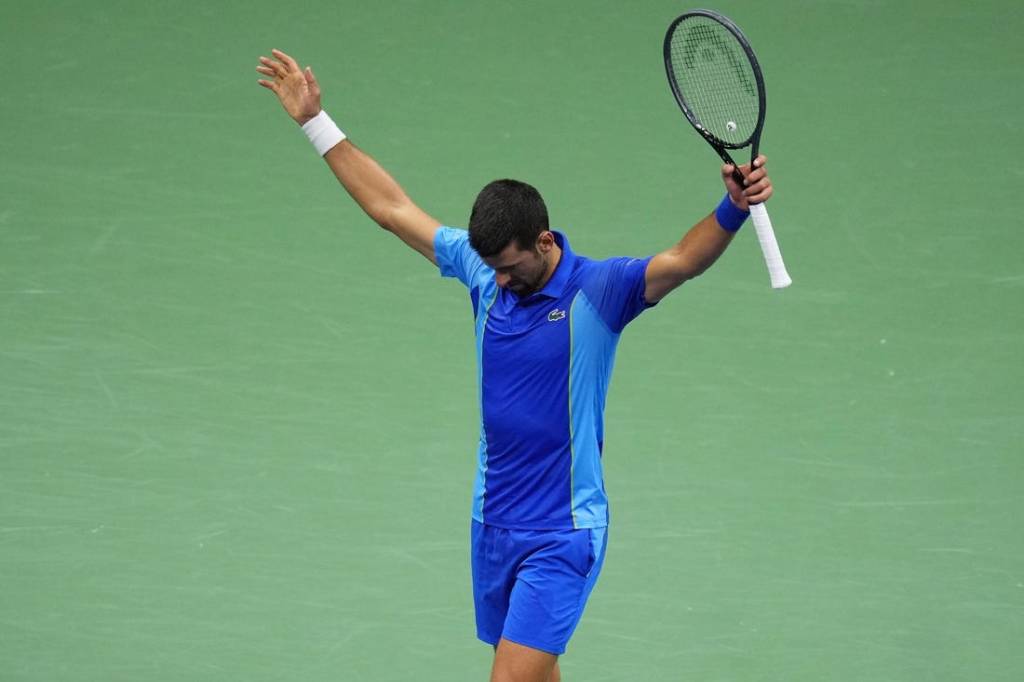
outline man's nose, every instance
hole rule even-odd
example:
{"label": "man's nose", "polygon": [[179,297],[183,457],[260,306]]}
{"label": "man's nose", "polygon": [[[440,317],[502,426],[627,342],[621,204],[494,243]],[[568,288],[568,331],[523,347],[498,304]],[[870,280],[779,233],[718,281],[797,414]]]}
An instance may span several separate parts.
{"label": "man's nose", "polygon": [[511,277],[508,273],[496,273],[495,278],[496,284],[500,287],[505,288],[510,281]]}

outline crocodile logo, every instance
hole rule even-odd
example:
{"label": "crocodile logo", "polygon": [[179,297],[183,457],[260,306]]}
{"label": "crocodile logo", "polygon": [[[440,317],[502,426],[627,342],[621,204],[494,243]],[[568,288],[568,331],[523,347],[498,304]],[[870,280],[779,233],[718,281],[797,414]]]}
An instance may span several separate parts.
{"label": "crocodile logo", "polygon": [[550,322],[555,322],[564,319],[566,315],[566,311],[555,308],[549,312],[547,319]]}

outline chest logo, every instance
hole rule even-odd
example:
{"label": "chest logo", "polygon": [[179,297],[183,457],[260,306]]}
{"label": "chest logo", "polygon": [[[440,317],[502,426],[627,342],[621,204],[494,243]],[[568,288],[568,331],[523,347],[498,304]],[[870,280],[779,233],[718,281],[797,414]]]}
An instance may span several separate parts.
{"label": "chest logo", "polygon": [[563,310],[560,310],[556,308],[549,312],[547,319],[550,322],[555,322],[564,319],[567,313]]}

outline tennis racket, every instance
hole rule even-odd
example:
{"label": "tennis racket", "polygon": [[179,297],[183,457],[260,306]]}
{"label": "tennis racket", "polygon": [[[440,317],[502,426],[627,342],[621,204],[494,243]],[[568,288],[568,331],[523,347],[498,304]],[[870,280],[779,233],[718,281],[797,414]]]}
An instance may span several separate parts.
{"label": "tennis racket", "polygon": [[[673,93],[686,118],[726,163],[734,165],[734,178],[742,185],[743,177],[728,151],[751,147],[751,164],[757,156],[765,115],[765,88],[761,70],[751,46],[742,32],[730,19],[713,11],[700,9],[688,12],[675,19],[669,27],[664,40],[664,58],[667,75]],[[750,204],[750,213],[765,260],[773,288],[784,288],[792,283],[783,261],[770,219],[763,204]]]}

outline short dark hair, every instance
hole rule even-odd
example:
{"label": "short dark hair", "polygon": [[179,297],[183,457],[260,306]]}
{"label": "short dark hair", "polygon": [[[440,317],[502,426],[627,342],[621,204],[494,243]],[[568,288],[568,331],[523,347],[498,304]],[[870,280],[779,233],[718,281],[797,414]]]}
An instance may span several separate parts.
{"label": "short dark hair", "polygon": [[475,200],[469,222],[469,238],[471,247],[482,257],[490,257],[498,254],[514,241],[521,250],[530,250],[534,248],[538,236],[549,229],[547,209],[539,192],[529,184],[509,179],[492,181],[482,189]]}

